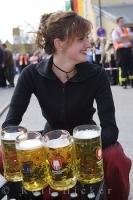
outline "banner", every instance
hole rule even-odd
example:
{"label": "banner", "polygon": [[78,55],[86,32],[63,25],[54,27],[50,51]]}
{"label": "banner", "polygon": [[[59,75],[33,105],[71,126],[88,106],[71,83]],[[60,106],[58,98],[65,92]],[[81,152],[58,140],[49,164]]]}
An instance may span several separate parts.
{"label": "banner", "polygon": [[71,4],[72,10],[78,13],[79,15],[84,16],[84,0],[71,0]]}
{"label": "banner", "polygon": [[71,2],[71,0],[66,0],[65,3],[65,10],[68,11],[72,11]]}

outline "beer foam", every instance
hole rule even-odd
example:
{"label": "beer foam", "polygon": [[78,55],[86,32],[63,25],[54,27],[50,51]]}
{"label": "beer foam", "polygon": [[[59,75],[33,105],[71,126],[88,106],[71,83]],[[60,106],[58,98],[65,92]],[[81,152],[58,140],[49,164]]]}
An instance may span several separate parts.
{"label": "beer foam", "polygon": [[40,140],[36,139],[31,139],[29,140],[21,141],[20,143],[16,145],[16,148],[19,150],[31,150],[42,147],[42,142]]}
{"label": "beer foam", "polygon": [[89,130],[88,129],[84,130],[81,130],[76,132],[73,136],[74,138],[81,139],[92,139],[97,137],[100,136],[100,131],[93,130]]}
{"label": "beer foam", "polygon": [[16,140],[16,137],[20,135],[20,132],[16,132],[10,133],[6,132],[8,133],[5,133],[4,138],[3,136],[2,140],[12,140],[10,141]]}
{"label": "beer foam", "polygon": [[55,139],[47,141],[44,145],[46,144],[47,147],[56,149],[57,148],[62,148],[67,146],[71,144],[70,143],[68,139],[66,138],[67,139],[61,138],[57,138],[59,139]]}

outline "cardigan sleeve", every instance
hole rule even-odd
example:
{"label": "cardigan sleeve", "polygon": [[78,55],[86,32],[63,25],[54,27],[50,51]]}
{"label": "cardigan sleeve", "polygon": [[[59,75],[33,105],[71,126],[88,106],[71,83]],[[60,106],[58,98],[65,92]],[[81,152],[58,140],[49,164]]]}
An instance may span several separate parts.
{"label": "cardigan sleeve", "polygon": [[113,144],[117,141],[118,137],[118,129],[116,124],[115,115],[115,110],[114,103],[110,86],[105,70],[102,69],[99,77],[97,85],[98,85],[96,92],[95,98],[96,100],[98,112],[99,120],[100,118],[101,134],[103,148],[107,147]]}
{"label": "cardigan sleeve", "polygon": [[33,84],[30,77],[30,74],[26,68],[22,71],[22,72],[18,80],[13,96],[12,96],[9,108],[8,114],[7,114],[5,122],[2,124],[2,128],[3,128],[9,125],[19,125],[22,119],[23,115],[25,112],[29,104],[30,99],[33,92]]}

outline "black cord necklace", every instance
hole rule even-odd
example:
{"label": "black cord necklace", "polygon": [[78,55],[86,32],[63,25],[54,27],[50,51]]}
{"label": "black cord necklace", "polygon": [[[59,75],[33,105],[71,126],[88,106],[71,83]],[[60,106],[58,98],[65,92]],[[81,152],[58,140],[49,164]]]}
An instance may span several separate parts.
{"label": "black cord necklace", "polygon": [[76,70],[75,69],[75,68],[72,70],[68,72],[63,70],[53,63],[54,67],[55,67],[59,70],[65,73],[66,75],[66,79],[69,80],[69,78],[68,74]]}

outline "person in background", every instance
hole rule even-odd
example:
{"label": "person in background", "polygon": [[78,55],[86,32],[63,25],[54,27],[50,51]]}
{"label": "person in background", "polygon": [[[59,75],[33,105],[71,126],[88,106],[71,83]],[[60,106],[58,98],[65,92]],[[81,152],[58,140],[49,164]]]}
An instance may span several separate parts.
{"label": "person in background", "polygon": [[5,67],[4,63],[5,59],[5,54],[3,48],[2,42],[0,39],[0,87],[4,88],[5,87],[7,86],[5,74]]}
{"label": "person in background", "polygon": [[95,64],[100,65],[101,65],[101,61],[100,63],[101,59],[101,43],[100,38],[97,38],[97,40],[95,42],[94,52],[95,56]]}
{"label": "person in background", "polygon": [[105,67],[106,55],[106,42],[107,44],[106,38],[101,38],[100,42],[101,40],[100,45],[101,54],[101,58],[100,62],[103,68]]}
{"label": "person in background", "polygon": [[95,62],[94,51],[95,44],[92,38],[90,40],[90,45],[87,51],[87,61],[92,64],[93,63]]}
{"label": "person in background", "polygon": [[128,83],[128,79],[130,80],[130,84],[132,88],[133,86],[133,77],[132,52],[132,45],[133,35],[129,28],[124,27],[125,22],[123,17],[120,17],[116,19],[117,26],[112,32],[112,39],[113,43],[116,53],[116,58],[117,66],[121,68],[121,79],[123,87],[123,88],[127,88]]}
{"label": "person in background", "polygon": [[20,74],[19,67],[19,56],[20,56],[18,52],[14,52],[13,57],[15,68],[15,73],[19,75]]}
{"label": "person in background", "polygon": [[27,53],[22,53],[24,54],[20,54],[19,59],[19,68],[20,74],[24,68],[29,64],[29,57]]}
{"label": "person in background", "polygon": [[9,83],[8,87],[14,87],[14,78],[15,72],[14,63],[13,56],[12,52],[8,49],[6,44],[3,44],[3,46],[5,54],[4,64],[5,66],[5,73],[6,79]]}
{"label": "person in background", "polygon": [[39,49],[43,48],[50,57],[37,64],[33,64],[25,68],[22,72],[17,83],[10,105],[9,111],[5,121],[2,126],[3,128],[9,125],[19,125],[30,101],[31,95],[34,94],[37,98],[44,117],[47,121],[45,125],[44,132],[45,133],[51,130],[60,129],[64,129],[70,132],[71,135],[75,126],[86,124],[97,124],[93,119],[93,115],[96,110],[94,107],[94,100],[96,100],[99,118],[100,119],[103,154],[105,180],[109,193],[107,190],[108,200],[128,200],[129,188],[129,174],[131,166],[131,161],[124,153],[122,147],[117,140],[118,140],[118,130],[115,118],[115,109],[110,86],[105,70],[101,66],[90,64],[87,60],[87,50],[90,46],[89,37],[92,27],[91,22],[75,13],[76,12],[62,12],[64,11],[42,15],[36,41]]}
{"label": "person in background", "polygon": [[32,56],[30,56],[29,60],[30,64],[37,64],[39,60],[39,52],[37,51],[35,51]]}
{"label": "person in background", "polygon": [[119,83],[118,79],[119,81],[118,74],[119,76],[119,71],[117,66],[116,65],[116,58],[115,51],[112,41],[108,43],[107,44],[105,51],[106,49],[106,56],[105,65],[105,69],[109,78],[111,86],[112,85],[117,85]]}

